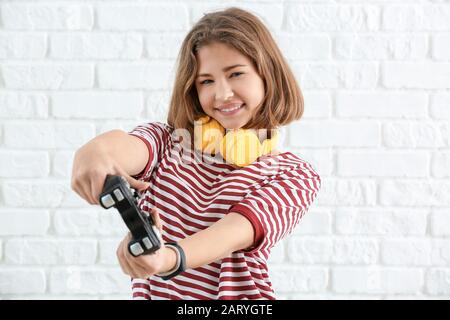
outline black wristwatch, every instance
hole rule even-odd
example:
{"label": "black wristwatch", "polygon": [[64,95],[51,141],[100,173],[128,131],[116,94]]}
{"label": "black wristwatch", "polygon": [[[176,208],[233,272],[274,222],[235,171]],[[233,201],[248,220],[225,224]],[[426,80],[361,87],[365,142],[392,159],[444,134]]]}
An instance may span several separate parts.
{"label": "black wristwatch", "polygon": [[169,246],[173,248],[174,248],[177,253],[177,261],[175,269],[165,273],[155,274],[160,277],[164,280],[168,280],[172,278],[185,271],[186,267],[186,259],[184,251],[181,246],[180,246],[175,242],[168,242],[170,243],[165,243],[165,246]]}

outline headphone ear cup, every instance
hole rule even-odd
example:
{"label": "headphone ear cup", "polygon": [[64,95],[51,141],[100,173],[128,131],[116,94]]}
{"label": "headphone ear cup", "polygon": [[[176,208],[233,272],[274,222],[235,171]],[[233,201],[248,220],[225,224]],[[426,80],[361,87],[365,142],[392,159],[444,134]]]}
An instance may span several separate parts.
{"label": "headphone ear cup", "polygon": [[273,136],[269,139],[264,140],[262,144],[262,151],[261,149],[262,154],[260,155],[265,155],[270,153],[276,148],[279,141],[279,132],[277,131],[275,131]]}
{"label": "headphone ear cup", "polygon": [[250,130],[240,129],[229,131],[224,137],[222,141],[221,150],[221,154],[224,159],[228,162],[235,165],[240,166],[244,166],[248,165],[256,160],[261,154],[262,147],[260,142],[258,138],[255,133]]}
{"label": "headphone ear cup", "polygon": [[219,152],[220,148],[221,142],[225,133],[225,129],[215,119],[205,116],[197,120],[198,125],[194,126],[194,144],[197,149],[204,151],[210,154],[215,154]]}

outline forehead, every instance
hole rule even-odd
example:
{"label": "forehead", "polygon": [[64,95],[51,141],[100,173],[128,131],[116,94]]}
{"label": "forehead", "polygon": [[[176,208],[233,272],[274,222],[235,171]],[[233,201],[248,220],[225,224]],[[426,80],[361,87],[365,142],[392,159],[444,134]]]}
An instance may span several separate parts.
{"label": "forehead", "polygon": [[225,66],[232,64],[243,64],[250,65],[251,63],[250,59],[237,50],[230,46],[222,43],[215,42],[202,47],[198,50],[196,54],[197,60],[199,67],[198,69],[200,73],[212,71],[216,69],[221,70]]}

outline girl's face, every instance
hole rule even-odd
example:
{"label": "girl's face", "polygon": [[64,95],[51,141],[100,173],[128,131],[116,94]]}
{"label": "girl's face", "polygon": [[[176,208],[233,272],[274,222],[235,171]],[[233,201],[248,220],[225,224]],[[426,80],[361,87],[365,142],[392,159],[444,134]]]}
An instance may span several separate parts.
{"label": "girl's face", "polygon": [[199,100],[204,112],[211,117],[215,119],[226,129],[237,129],[242,127],[248,123],[261,103],[264,97],[264,84],[262,80],[250,59],[233,48],[225,44],[216,42],[199,49],[196,56],[199,67],[195,84],[198,94]]}

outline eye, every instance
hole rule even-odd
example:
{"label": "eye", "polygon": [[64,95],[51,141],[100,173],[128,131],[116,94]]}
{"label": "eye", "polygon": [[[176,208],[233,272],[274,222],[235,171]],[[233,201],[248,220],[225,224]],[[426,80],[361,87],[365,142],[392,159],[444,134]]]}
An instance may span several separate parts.
{"label": "eye", "polygon": [[231,74],[231,76],[235,75],[238,76],[244,74],[241,72],[235,72]]}
{"label": "eye", "polygon": [[205,81],[201,81],[200,83],[201,85],[208,84],[205,82],[210,81],[212,80],[203,80]]}

